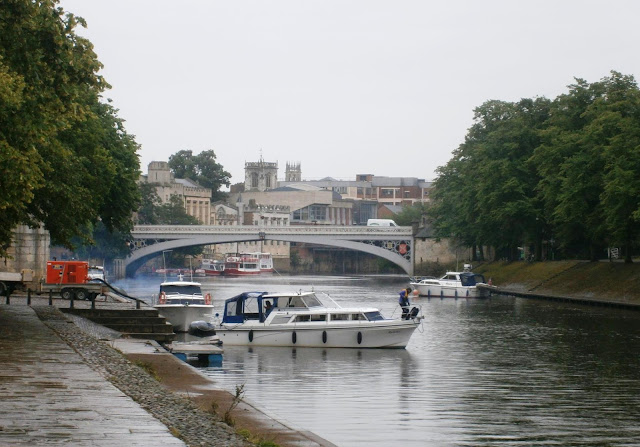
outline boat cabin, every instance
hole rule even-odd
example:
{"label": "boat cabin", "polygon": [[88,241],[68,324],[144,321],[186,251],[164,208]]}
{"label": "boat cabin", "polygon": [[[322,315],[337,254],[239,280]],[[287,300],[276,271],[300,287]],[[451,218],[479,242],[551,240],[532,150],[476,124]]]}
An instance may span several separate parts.
{"label": "boat cabin", "polygon": [[477,284],[486,282],[484,276],[480,274],[477,274],[469,272],[464,272],[459,274],[460,280],[462,286],[474,286]]}
{"label": "boat cabin", "polygon": [[[378,310],[374,309],[355,310],[335,308],[326,308],[313,292],[309,292],[297,294],[269,294],[265,292],[246,292],[225,301],[225,305],[222,323],[243,323],[247,320],[255,320],[264,322],[271,313],[275,312],[269,324],[279,324],[317,322],[377,321],[385,319]],[[265,311],[268,302],[271,306],[271,310]]]}

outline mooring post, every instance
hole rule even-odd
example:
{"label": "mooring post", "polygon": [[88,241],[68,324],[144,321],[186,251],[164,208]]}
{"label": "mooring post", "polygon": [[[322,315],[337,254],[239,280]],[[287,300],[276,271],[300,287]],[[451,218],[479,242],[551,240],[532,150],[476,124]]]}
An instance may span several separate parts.
{"label": "mooring post", "polygon": [[10,303],[10,290],[8,289],[6,289],[6,294],[7,292],[6,299],[6,304],[9,305]]}
{"label": "mooring post", "polygon": [[140,301],[141,300],[136,299],[136,309],[140,309],[141,308]]}
{"label": "mooring post", "polygon": [[74,302],[75,294],[76,293],[72,292],[70,298],[70,307],[71,309],[74,308]]}
{"label": "mooring post", "polygon": [[27,305],[30,306],[31,304],[31,290],[29,287],[27,290]]}
{"label": "mooring post", "polygon": [[49,306],[52,306],[53,305],[52,290],[51,288],[49,291]]}

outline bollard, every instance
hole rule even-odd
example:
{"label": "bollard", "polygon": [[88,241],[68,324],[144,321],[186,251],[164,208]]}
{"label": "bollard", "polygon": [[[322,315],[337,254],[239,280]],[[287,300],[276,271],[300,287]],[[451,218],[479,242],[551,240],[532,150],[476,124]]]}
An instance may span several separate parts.
{"label": "bollard", "polygon": [[91,296],[91,309],[94,310],[95,310],[95,306],[96,296],[97,295],[93,294]]}
{"label": "bollard", "polygon": [[141,308],[140,301],[141,300],[136,299],[136,309],[140,309]]}
{"label": "bollard", "polygon": [[9,305],[10,303],[10,292],[7,288],[6,293],[7,293],[6,296],[6,304]]}
{"label": "bollard", "polygon": [[31,290],[29,287],[27,290],[27,305],[30,306],[31,304]]}
{"label": "bollard", "polygon": [[50,288],[49,293],[49,306],[52,306],[53,304],[52,291]]}
{"label": "bollard", "polygon": [[75,292],[72,292],[70,298],[70,309],[73,309],[74,307]]}

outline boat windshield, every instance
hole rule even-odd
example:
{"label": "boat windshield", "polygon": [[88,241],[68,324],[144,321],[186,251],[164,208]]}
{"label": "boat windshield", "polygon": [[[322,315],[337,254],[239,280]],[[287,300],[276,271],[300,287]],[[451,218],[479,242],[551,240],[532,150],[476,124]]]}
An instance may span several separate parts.
{"label": "boat windshield", "polygon": [[167,295],[174,295],[178,294],[187,295],[203,295],[200,287],[196,285],[163,285],[160,289],[161,294],[163,292]]}
{"label": "boat windshield", "polygon": [[276,303],[276,307],[291,307],[302,308],[321,307],[323,306],[320,300],[313,294],[306,295],[300,295],[280,297],[275,298]]}
{"label": "boat windshield", "polygon": [[365,312],[365,315],[369,321],[385,320],[384,319],[384,318],[379,311],[374,311],[370,312]]}

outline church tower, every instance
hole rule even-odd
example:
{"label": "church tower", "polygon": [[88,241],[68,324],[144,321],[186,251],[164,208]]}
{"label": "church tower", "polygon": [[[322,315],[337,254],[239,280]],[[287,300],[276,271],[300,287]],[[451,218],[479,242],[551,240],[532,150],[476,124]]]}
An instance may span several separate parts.
{"label": "church tower", "polygon": [[278,166],[277,162],[265,162],[261,156],[259,162],[245,162],[245,191],[258,191],[263,192],[277,187],[277,176]]}
{"label": "church tower", "polygon": [[287,162],[286,164],[285,179],[286,182],[302,182],[301,175],[301,166],[300,162],[295,163],[291,163]]}

